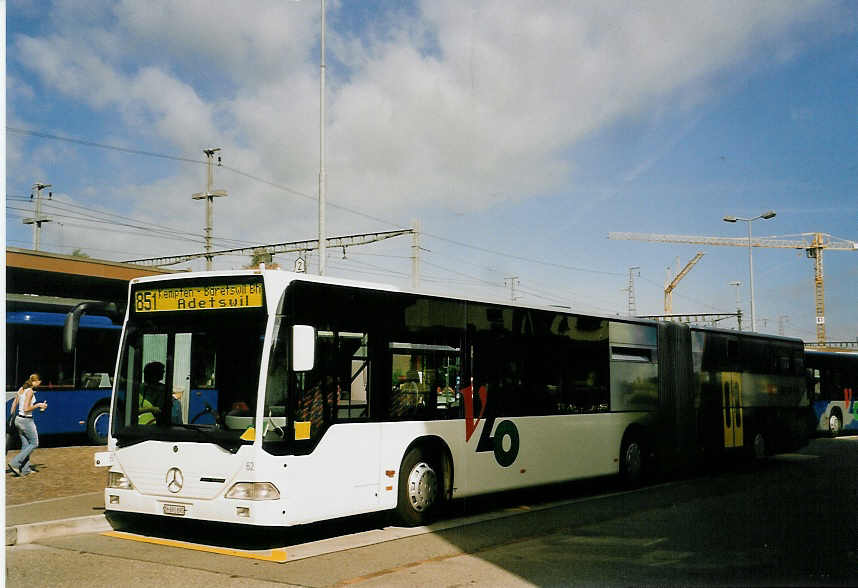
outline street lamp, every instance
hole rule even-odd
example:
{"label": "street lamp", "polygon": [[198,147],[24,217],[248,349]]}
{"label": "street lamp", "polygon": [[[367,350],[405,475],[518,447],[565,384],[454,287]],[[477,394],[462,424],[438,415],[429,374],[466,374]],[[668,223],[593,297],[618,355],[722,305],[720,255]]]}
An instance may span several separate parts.
{"label": "street lamp", "polygon": [[755,311],[754,286],[752,251],[751,228],[751,223],[756,220],[761,219],[767,220],[777,216],[773,210],[769,210],[756,217],[751,218],[747,218],[728,216],[723,217],[723,221],[731,223],[735,223],[738,221],[743,221],[747,223],[748,233],[749,270],[750,282],[750,300],[751,322],[752,332],[756,332]]}
{"label": "street lamp", "polygon": [[326,221],[325,217],[326,199],[325,141],[325,91],[326,69],[326,49],[325,45],[326,27],[326,0],[321,0],[320,80],[320,156],[318,217],[319,265],[319,275],[324,276],[326,272]]}
{"label": "street lamp", "polygon": [[[326,106],[325,102],[326,64],[326,0],[320,0],[321,18],[320,63],[320,155],[318,182],[318,225],[319,275],[325,276],[326,272],[326,246],[327,242],[326,233],[326,181],[325,158],[325,126]],[[293,0],[299,3],[300,0]]]}

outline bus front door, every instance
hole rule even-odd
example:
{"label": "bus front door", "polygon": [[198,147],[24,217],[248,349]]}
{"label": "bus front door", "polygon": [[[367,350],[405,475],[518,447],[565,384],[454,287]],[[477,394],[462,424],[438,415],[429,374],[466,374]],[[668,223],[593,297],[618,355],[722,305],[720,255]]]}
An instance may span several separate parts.
{"label": "bus front door", "polygon": [[730,372],[724,372],[721,379],[722,393],[722,422],[724,434],[724,448],[739,448],[744,446],[743,431],[744,422],[742,404],[742,382],[740,373]]}

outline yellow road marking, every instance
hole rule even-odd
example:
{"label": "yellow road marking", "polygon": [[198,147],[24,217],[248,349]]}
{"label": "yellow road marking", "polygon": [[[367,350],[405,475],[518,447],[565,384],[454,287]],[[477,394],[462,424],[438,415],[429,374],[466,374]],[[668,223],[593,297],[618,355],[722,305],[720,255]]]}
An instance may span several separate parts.
{"label": "yellow road marking", "polygon": [[287,561],[286,549],[274,549],[261,552],[248,551],[225,548],[196,544],[182,541],[158,538],[138,535],[117,531],[109,531],[101,534],[111,537],[130,540],[159,545],[193,550],[224,555],[254,559],[279,563],[283,563]]}

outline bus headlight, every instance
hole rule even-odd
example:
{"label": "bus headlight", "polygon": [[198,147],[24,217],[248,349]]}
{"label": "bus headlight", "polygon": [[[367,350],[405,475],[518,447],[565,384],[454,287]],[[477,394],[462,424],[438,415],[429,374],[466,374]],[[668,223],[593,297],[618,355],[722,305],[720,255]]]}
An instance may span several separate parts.
{"label": "bus headlight", "polygon": [[129,490],[134,488],[127,476],[122,472],[116,472],[110,471],[108,474],[108,488],[121,489],[125,489]]}
{"label": "bus headlight", "polygon": [[271,482],[238,482],[232,486],[224,497],[231,499],[256,500],[276,500],[280,498],[280,494],[277,488]]}

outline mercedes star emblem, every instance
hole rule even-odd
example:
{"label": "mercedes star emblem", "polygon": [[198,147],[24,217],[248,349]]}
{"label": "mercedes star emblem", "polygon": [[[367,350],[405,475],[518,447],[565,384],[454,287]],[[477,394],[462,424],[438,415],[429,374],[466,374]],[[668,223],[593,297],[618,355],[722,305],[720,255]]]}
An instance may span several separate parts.
{"label": "mercedes star emblem", "polygon": [[175,466],[167,471],[166,478],[165,480],[167,485],[168,490],[172,493],[177,493],[183,488],[183,475],[180,469]]}

